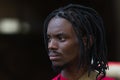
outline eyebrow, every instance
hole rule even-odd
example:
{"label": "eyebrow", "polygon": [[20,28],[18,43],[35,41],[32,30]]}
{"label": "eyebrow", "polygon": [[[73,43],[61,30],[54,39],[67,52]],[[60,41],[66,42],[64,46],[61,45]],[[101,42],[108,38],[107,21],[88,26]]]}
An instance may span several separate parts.
{"label": "eyebrow", "polygon": [[67,33],[61,32],[60,32],[55,35],[63,35]]}

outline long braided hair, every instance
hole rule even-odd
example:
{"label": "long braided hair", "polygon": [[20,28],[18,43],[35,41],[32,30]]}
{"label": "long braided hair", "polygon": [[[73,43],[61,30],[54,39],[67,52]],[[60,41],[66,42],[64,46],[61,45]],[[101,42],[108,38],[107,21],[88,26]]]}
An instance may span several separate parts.
{"label": "long braided hair", "polygon": [[[107,67],[107,62],[106,55],[107,51],[105,37],[105,33],[103,24],[102,19],[99,15],[94,9],[80,5],[74,4],[70,4],[68,5],[55,10],[50,14],[47,17],[44,23],[44,37],[46,49],[47,49],[48,44],[47,37],[47,28],[50,20],[54,17],[60,17],[65,19],[69,21],[73,26],[73,28],[78,38],[80,46],[80,57],[79,64],[78,68],[83,67],[86,65],[88,65],[88,69],[89,73],[92,71],[98,71],[98,75],[96,77],[101,74],[103,74],[102,78],[106,75],[105,70],[106,70],[108,66]],[[84,44],[83,37],[86,37],[86,47]],[[91,43],[91,37],[92,39],[92,46]]]}

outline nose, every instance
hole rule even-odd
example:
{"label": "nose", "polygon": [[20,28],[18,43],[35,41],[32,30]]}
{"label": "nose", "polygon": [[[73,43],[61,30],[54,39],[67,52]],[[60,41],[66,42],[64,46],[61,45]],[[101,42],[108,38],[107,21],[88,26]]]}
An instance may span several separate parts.
{"label": "nose", "polygon": [[50,50],[54,50],[58,49],[58,45],[57,41],[53,40],[52,39],[49,43],[48,41],[48,49]]}

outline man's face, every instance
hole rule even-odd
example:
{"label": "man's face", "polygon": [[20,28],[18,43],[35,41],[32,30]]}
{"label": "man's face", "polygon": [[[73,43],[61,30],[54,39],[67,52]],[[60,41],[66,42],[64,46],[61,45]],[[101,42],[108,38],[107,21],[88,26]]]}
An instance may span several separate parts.
{"label": "man's face", "polygon": [[63,18],[58,18],[58,17],[56,18],[52,18],[49,23],[48,26],[47,33],[48,39],[48,43],[49,57],[52,62],[53,66],[63,66],[67,64],[72,64],[70,65],[77,63],[75,62],[79,62],[78,61],[80,50],[79,50],[80,48],[78,39],[74,31],[71,23],[67,20]]}

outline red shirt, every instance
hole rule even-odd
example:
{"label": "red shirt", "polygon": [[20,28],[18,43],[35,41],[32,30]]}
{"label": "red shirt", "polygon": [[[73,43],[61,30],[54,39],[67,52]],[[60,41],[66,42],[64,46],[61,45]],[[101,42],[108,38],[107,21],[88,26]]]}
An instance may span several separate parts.
{"label": "red shirt", "polygon": [[57,76],[52,79],[53,80],[67,80],[69,79],[65,78],[60,74],[57,75]]}
{"label": "red shirt", "polygon": [[[65,78],[60,74],[57,75],[57,76],[52,79],[53,80],[67,80],[69,79]],[[101,80],[116,80],[114,78],[106,77]]]}

